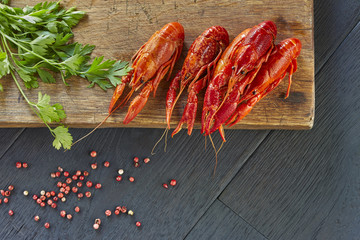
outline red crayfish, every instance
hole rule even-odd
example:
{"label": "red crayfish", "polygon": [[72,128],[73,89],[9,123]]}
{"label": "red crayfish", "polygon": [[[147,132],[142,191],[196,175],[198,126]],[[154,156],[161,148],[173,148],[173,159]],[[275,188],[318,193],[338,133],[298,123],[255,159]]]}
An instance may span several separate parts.
{"label": "red crayfish", "polygon": [[[183,123],[187,123],[188,135],[191,135],[196,116],[198,98],[197,95],[207,84],[218,61],[222,53],[229,43],[229,37],[227,31],[222,26],[212,26],[206,30],[198,37],[195,40],[190,47],[182,68],[171,82],[167,95],[166,104],[166,119],[169,130],[170,128],[170,121],[173,110],[176,103],[184,89],[189,85],[188,90],[188,99],[181,119],[178,125],[172,134],[172,136],[180,131]],[[180,88],[179,92],[176,96],[176,91]]]}
{"label": "red crayfish", "polygon": [[[289,82],[285,99],[289,96],[292,75],[297,69],[297,58],[299,55],[302,47],[300,40],[294,38],[290,38],[282,41],[275,47],[266,63],[264,63],[260,70],[250,85],[249,85],[239,103],[241,103],[233,113],[231,117],[226,121],[226,125],[232,126],[242,119],[252,110],[253,106],[276,87],[277,87],[286,74],[287,73],[289,74],[288,79]],[[227,111],[232,108],[226,102],[218,112],[221,115],[223,111]],[[214,123],[214,129],[218,124],[219,123]]]}
{"label": "red crayfish", "polygon": [[[180,56],[184,40],[184,28],[179,22],[173,22],[165,25],[161,30],[154,33],[151,37],[135,54],[132,58],[132,69],[128,74],[122,78],[122,83],[117,86],[110,103],[109,110],[109,115],[118,107],[126,103],[134,92],[140,89],[145,84],[138,96],[134,98],[130,104],[128,111],[123,123],[127,124],[135,118],[145,105],[151,92],[154,91],[154,96],[161,80],[168,74],[168,78],[169,78],[176,62]],[[127,83],[132,88],[123,101],[119,103],[119,99],[123,92]]]}
{"label": "red crayfish", "polygon": [[271,21],[266,21],[257,25],[250,29],[247,29],[237,36],[228,47],[223,54],[216,67],[212,78],[207,88],[205,95],[202,116],[202,133],[208,135],[219,129],[220,134],[225,142],[225,138],[222,124],[231,115],[230,112],[222,111],[220,114],[219,111],[226,102],[237,102],[247,86],[251,83],[264,62],[266,62],[274,46],[274,42],[276,37],[277,31],[275,24]]}

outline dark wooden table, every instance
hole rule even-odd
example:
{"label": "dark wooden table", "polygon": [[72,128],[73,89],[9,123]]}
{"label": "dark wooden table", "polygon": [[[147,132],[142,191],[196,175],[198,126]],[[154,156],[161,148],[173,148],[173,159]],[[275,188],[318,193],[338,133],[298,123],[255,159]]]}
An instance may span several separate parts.
{"label": "dark wooden table", "polygon": [[[215,159],[211,148],[204,149],[204,139],[197,129],[190,138],[183,130],[179,135],[168,141],[167,152],[162,152],[163,142],[159,145],[154,156],[149,156],[154,143],[161,136],[163,129],[101,129],[70,151],[63,153],[52,148],[49,144],[52,140],[47,129],[0,129],[0,189],[12,184],[16,187],[8,204],[0,204],[0,239],[360,239],[360,58],[360,4],[358,0],[329,1],[314,0],[315,37],[316,105],[314,128],[308,131],[263,131],[237,130],[227,131],[227,142],[220,151],[216,174],[212,176]],[[58,209],[40,208],[30,197],[44,190],[55,189],[57,180],[50,178],[50,172],[55,172],[58,165],[67,170],[89,170],[89,179],[104,184],[101,190],[92,190],[93,196],[89,199],[78,200],[73,193],[65,203],[59,203]],[[106,218],[104,213],[106,209],[113,209],[118,205],[124,205],[136,212],[134,216],[113,216]],[[151,162],[138,168],[132,167],[132,159],[135,155],[141,159],[151,157]],[[178,179],[178,186],[166,190],[160,185],[172,178]],[[72,213],[74,218],[70,221],[61,218],[58,211],[62,209]],[[118,183],[113,180],[119,167],[125,170],[122,182]],[[85,134],[87,129],[70,129],[75,139]],[[96,217],[102,218],[101,230],[93,230],[92,225]],[[15,169],[16,161],[29,163],[29,169]],[[90,171],[90,164],[96,160],[99,164],[98,169]],[[99,152],[95,160],[89,156],[90,150]],[[108,160],[111,164],[109,168],[102,167],[102,162]],[[135,177],[135,183],[130,183],[127,179],[130,175]],[[81,213],[74,213],[73,208],[80,205]],[[47,220],[52,227],[46,230],[43,225]],[[41,217],[40,223],[33,220],[34,214]],[[135,225],[137,219],[143,224],[139,229]],[[21,193],[27,189],[30,194],[27,198]],[[14,210],[14,216],[8,216],[8,209]],[[216,137],[214,142],[220,145],[220,138]]]}

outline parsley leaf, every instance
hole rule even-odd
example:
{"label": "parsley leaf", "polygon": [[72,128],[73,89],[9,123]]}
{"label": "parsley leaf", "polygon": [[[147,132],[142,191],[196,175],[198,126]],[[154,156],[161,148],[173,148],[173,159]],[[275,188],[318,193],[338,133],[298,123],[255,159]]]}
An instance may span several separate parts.
{"label": "parsley leaf", "polygon": [[73,138],[68,131],[68,128],[67,128],[63,126],[59,126],[52,130],[52,131],[55,135],[55,139],[53,142],[53,146],[58,150],[62,147],[65,149],[70,149],[72,144]]}
{"label": "parsley leaf", "polygon": [[42,119],[47,123],[58,122],[63,119],[67,117],[65,113],[62,109],[62,107],[60,104],[50,105],[50,96],[46,94],[42,95],[40,91],[38,94],[38,101],[36,105],[38,109]]}

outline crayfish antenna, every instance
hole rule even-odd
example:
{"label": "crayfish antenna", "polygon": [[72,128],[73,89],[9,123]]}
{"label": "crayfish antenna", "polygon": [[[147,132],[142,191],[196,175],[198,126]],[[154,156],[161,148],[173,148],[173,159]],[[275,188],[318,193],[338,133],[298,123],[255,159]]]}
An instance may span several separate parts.
{"label": "crayfish antenna", "polygon": [[[101,122],[92,130],[87,134],[76,141],[75,142],[71,144],[70,148],[87,137],[90,135],[96,130],[100,127],[101,127],[101,125],[105,123],[107,119],[111,116],[111,114],[117,110],[121,105],[122,107],[122,104],[118,104],[115,108],[112,109],[109,113],[104,119],[105,120],[101,120],[103,121]],[[69,149],[67,149],[63,152],[65,152]]]}
{"label": "crayfish antenna", "polygon": [[[70,148],[76,144],[77,143],[81,141],[90,135],[96,130],[110,117],[112,112],[110,113],[109,113],[107,117],[105,117],[103,121],[99,123],[96,127],[87,134],[79,139],[73,143],[71,144]],[[66,149],[66,150],[63,151],[65,152],[70,149]]]}
{"label": "crayfish antenna", "polygon": [[167,144],[167,137],[169,129],[170,128],[166,128],[163,133],[159,140],[156,142],[151,152],[151,155],[155,155],[155,152],[154,151],[156,147],[161,141],[164,137],[165,135],[165,141],[164,152],[166,152]]}
{"label": "crayfish antenna", "polygon": [[210,140],[215,153],[215,158],[216,160],[213,172],[213,177],[215,176],[216,172],[217,165],[218,161],[218,154],[222,148],[224,144],[224,142],[223,140],[219,148],[220,149],[216,149],[215,145],[212,139],[211,135],[209,135],[209,138]]}

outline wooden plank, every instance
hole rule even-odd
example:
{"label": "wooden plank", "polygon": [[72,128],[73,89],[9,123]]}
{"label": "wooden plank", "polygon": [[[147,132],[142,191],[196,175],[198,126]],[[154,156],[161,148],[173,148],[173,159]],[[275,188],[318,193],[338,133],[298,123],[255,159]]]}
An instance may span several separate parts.
{"label": "wooden plank", "polygon": [[353,28],[360,19],[360,3],[358,0],[332,1],[324,1],[318,0],[314,2],[314,37],[316,46],[315,51],[316,58],[315,67],[317,72],[325,63]]}
{"label": "wooden plank", "polygon": [[211,206],[205,214],[195,226],[185,239],[187,240],[198,239],[204,239],[208,240],[213,239],[250,239],[255,240],[260,239],[262,240],[267,239],[259,233],[251,226],[220,201],[216,200]]}
{"label": "wooden plank", "polygon": [[277,239],[353,239],[359,236],[360,223],[358,217],[360,213],[358,193],[360,178],[359,158],[360,110],[359,80],[360,64],[358,57],[360,53],[360,24],[358,24],[316,76],[317,80],[317,115],[314,129],[308,132],[293,132],[275,131],[270,133],[245,166],[223,192],[219,199],[223,202],[268,238]]}
{"label": "wooden plank", "polygon": [[0,159],[2,156],[8,149],[16,140],[24,130],[25,129],[0,129],[0,147],[1,145],[0,152]]}
{"label": "wooden plank", "polygon": [[[75,6],[87,12],[87,16],[75,29],[75,40],[84,43],[97,45],[94,56],[104,55],[108,58],[128,60],[144,42],[148,40],[151,35],[165,24],[172,21],[178,21],[182,23],[185,29],[185,44],[181,59],[176,66],[177,71],[185,57],[187,51],[193,40],[206,29],[213,25],[223,25],[228,31],[231,39],[245,29],[253,26],[265,20],[273,20],[278,28],[278,36],[276,42],[289,37],[297,37],[302,41],[303,47],[302,52],[298,60],[298,72],[294,73],[291,95],[287,100],[283,99],[287,86],[284,81],[275,91],[264,99],[254,108],[253,112],[233,128],[270,129],[310,129],[313,123],[314,107],[314,57],[313,34],[313,5],[312,0],[297,1],[291,0],[284,4],[279,1],[232,1],[228,0],[220,2],[215,0],[187,2],[183,1],[149,1],[116,1],[104,3],[103,1],[72,0],[63,2],[66,7]],[[68,116],[64,124],[74,127],[93,127],[103,120],[107,115],[108,105],[112,95],[112,91],[103,92],[97,87],[90,89],[86,88],[87,82],[78,78],[73,78],[69,81],[70,87],[65,86],[60,82],[53,85],[41,84],[38,90],[26,91],[29,98],[35,102],[39,90],[52,96],[53,101],[63,104]],[[20,96],[18,90],[10,78],[5,78],[4,82],[5,90],[0,96],[1,114],[0,127],[34,127],[43,125]],[[165,128],[165,100],[169,82],[162,81],[158,90],[156,98],[151,97],[143,110],[133,122],[128,125],[121,124],[125,114],[127,106],[113,115],[103,126],[108,127],[136,127]],[[173,127],[180,119],[186,100],[185,93],[175,109],[172,121]],[[27,4],[33,4],[39,1],[21,0],[14,0],[12,6],[23,6]],[[199,129],[200,115],[198,114],[195,127]],[[202,91],[199,101],[199,109],[202,109]]]}
{"label": "wooden plank", "polygon": [[[228,142],[219,153],[216,175],[212,176],[215,163],[214,153],[209,144],[204,151],[204,140],[197,129],[189,138],[184,131],[177,137],[168,140],[167,153],[163,152],[163,142],[158,146],[155,156],[150,156],[151,149],[163,131],[159,129],[100,129],[68,152],[56,151],[51,145],[52,137],[45,128],[35,129],[30,128],[24,132],[0,160],[0,190],[12,183],[16,188],[9,205],[0,204],[0,235],[7,239],[13,239],[27,237],[31,239],[49,239],[53,238],[66,239],[74,238],[83,239],[118,239],[120,235],[122,239],[183,239],[242,166],[248,157],[266,136],[269,131],[227,131]],[[38,193],[43,189],[47,191],[55,189],[58,179],[51,179],[49,174],[61,166],[66,170],[90,170],[90,163],[98,161],[98,169],[90,171],[89,179],[95,183],[101,182],[102,190],[90,190],[93,194],[90,199],[77,200],[75,194],[70,194],[65,203],[59,203],[57,211],[48,207],[40,208],[31,198],[32,194]],[[125,205],[136,213],[134,217],[120,216],[105,217],[104,212],[107,208],[112,210],[119,205]],[[72,222],[59,217],[59,211],[64,210],[74,213],[73,209],[78,204],[82,210],[80,214],[74,214]],[[174,177],[178,182],[175,188],[165,189],[161,185]],[[101,217],[103,223],[100,231],[93,231],[92,226],[96,217]],[[14,164],[19,160],[28,162],[29,169],[15,169]],[[88,129],[70,129],[75,139],[85,134]],[[122,182],[118,183],[114,179],[119,168],[125,169]],[[139,169],[133,167],[133,156],[138,156],[141,161]],[[99,153],[95,161],[88,155],[92,149]],[[42,220],[39,224],[33,221],[34,214],[39,214]],[[141,160],[149,155],[152,161],[146,165]],[[42,225],[48,220],[51,224],[51,229],[47,230]],[[221,141],[220,136],[214,136],[215,145],[219,145]],[[27,199],[21,194],[26,189],[31,193]],[[138,219],[144,225],[139,229],[134,225]],[[16,212],[12,218],[7,215],[9,208]],[[110,167],[106,168],[101,165],[106,160],[110,162]],[[135,182],[131,183],[127,180],[129,176],[135,177]],[[85,192],[86,186],[79,191]]]}

